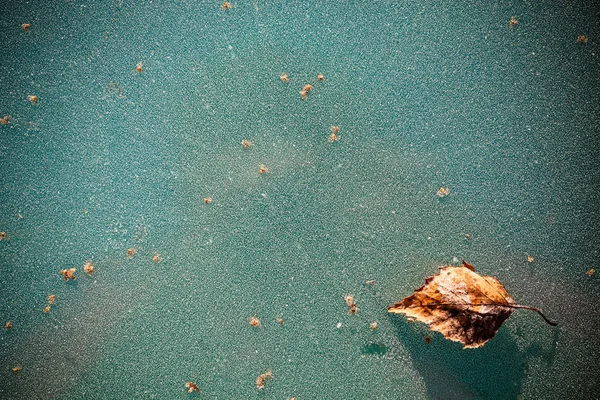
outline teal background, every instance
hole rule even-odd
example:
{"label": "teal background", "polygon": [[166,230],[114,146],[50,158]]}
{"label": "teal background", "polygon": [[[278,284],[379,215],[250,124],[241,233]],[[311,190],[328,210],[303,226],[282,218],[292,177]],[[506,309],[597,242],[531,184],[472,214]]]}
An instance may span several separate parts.
{"label": "teal background", "polygon": [[[282,2],[233,2],[234,8],[225,12],[218,1],[37,1],[0,4],[0,116],[12,115],[11,123],[0,126],[0,229],[9,236],[0,242],[0,322],[13,321],[13,330],[0,332],[0,399],[175,399],[179,398],[350,399],[540,399],[597,398],[599,345],[599,196],[598,137],[600,131],[599,14],[593,2]],[[518,303],[539,307],[560,324],[554,329],[532,312],[518,310],[484,348],[469,351],[435,333],[431,345],[424,343],[427,327],[387,313],[387,307],[412,293],[438,267],[464,258],[481,273],[498,277]],[[275,378],[258,392],[255,378],[270,368]],[[343,295],[353,293],[360,311],[349,316]],[[65,283],[58,270],[77,267],[77,281]],[[327,143],[330,125],[340,125],[339,142]],[[183,384],[195,380],[202,392],[188,396]],[[306,82],[316,87],[304,102],[298,92]],[[41,312],[50,293],[58,297],[49,314]],[[81,271],[89,258],[97,269],[92,278]],[[450,195],[440,200],[435,194],[442,185],[450,188]],[[259,330],[247,324],[253,314],[263,321]],[[30,93],[40,97],[35,107],[26,100]],[[240,140],[250,139],[255,146],[243,150]],[[507,22],[514,14],[520,23],[512,29]],[[285,70],[291,79],[286,85],[278,77]],[[258,165],[268,165],[269,174],[258,174]],[[128,247],[139,251],[131,260],[126,257]],[[589,43],[575,43],[581,34],[589,36]],[[163,257],[159,264],[150,260],[156,251]],[[19,363],[23,370],[17,376],[10,369]],[[144,73],[133,71],[141,60]],[[29,33],[19,26],[31,22]],[[318,71],[327,79],[316,82]]]}

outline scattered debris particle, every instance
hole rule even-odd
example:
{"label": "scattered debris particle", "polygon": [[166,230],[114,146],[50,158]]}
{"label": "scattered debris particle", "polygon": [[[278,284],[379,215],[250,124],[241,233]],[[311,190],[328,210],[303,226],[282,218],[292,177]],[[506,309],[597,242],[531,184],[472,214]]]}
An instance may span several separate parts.
{"label": "scattered debris particle", "polygon": [[69,279],[76,280],[75,274],[76,270],[76,268],[69,268],[71,269],[66,269],[60,270],[61,275],[64,277],[65,281],[69,281]]}
{"label": "scattered debris particle", "polygon": [[370,325],[370,330],[375,330],[377,328],[378,324],[376,321],[374,323],[373,321]]}
{"label": "scattered debris particle", "polygon": [[340,321],[338,324],[337,322],[336,328],[339,329],[342,327],[342,323]]}
{"label": "scattered debris particle", "polygon": [[376,283],[376,280],[374,279],[370,279],[372,280],[368,280],[364,283],[367,285],[372,285]]}
{"label": "scattered debris particle", "polygon": [[13,118],[9,115],[6,115],[2,118],[0,118],[0,124],[5,125],[7,125],[10,121]]}
{"label": "scattered debris particle", "polygon": [[286,324],[285,323],[284,319],[280,317],[278,317],[277,316],[276,321],[282,325]]}
{"label": "scattered debris particle", "polygon": [[518,20],[517,20],[516,16],[512,16],[509,21],[509,25],[510,27],[514,27],[518,24]]}
{"label": "scattered debris particle", "polygon": [[340,129],[340,127],[338,126],[331,126],[330,128],[330,132],[331,132],[328,139],[329,142],[332,143],[339,140],[339,136],[337,134],[339,133]]}
{"label": "scattered debris particle", "polygon": [[16,374],[20,374],[22,370],[22,369],[21,365],[17,364],[16,366],[12,368],[12,371]]}
{"label": "scattered debris particle", "polygon": [[441,187],[436,193],[438,197],[442,198],[446,196],[450,193],[450,189],[446,187]]}
{"label": "scattered debris particle", "polygon": [[289,82],[289,78],[287,73],[285,72],[283,72],[280,76],[280,80],[285,83]]}
{"label": "scattered debris particle", "polygon": [[251,326],[255,327],[259,327],[261,326],[261,322],[260,321],[256,316],[253,316],[249,318],[249,322]]}
{"label": "scattered debris particle", "polygon": [[156,252],[155,252],[152,258],[152,261],[155,262],[161,262],[162,260],[162,258],[160,254]]}
{"label": "scattered debris particle", "polygon": [[252,146],[254,144],[251,141],[247,140],[242,140],[241,143],[243,147],[244,148],[248,148]]}
{"label": "scattered debris particle", "polygon": [[89,260],[84,264],[83,269],[85,273],[91,276],[94,273],[95,269],[94,265],[92,264],[91,260]]}
{"label": "scattered debris particle", "polygon": [[595,273],[595,269],[591,268],[592,269],[589,269],[586,273],[587,276],[591,276]]}
{"label": "scattered debris particle", "polygon": [[43,310],[44,313],[49,313],[51,309],[51,308],[50,306],[46,306]]}
{"label": "scattered debris particle", "polygon": [[467,239],[471,239],[471,235],[467,233],[466,235],[465,233],[465,238]]}
{"label": "scattered debris particle", "polygon": [[136,65],[135,70],[136,72],[141,73],[145,70],[143,68],[143,64],[142,62],[138,62]]}
{"label": "scattered debris particle", "polygon": [[577,43],[587,43],[588,41],[588,37],[584,35],[579,35],[577,38]]}
{"label": "scattered debris particle", "polygon": [[47,297],[48,304],[51,305],[55,303],[56,299],[56,295],[52,294]]}
{"label": "scattered debris particle", "polygon": [[268,371],[260,375],[256,378],[256,385],[259,390],[263,389],[265,384],[266,379],[272,379],[273,377],[272,372],[273,371],[269,370]]}
{"label": "scattered debris particle", "polygon": [[318,73],[317,78],[318,81],[323,81],[325,78],[323,74],[322,73]]}
{"label": "scattered debris particle", "polygon": [[229,2],[223,2],[222,7],[225,11],[226,10],[232,9],[233,5]]}
{"label": "scattered debris particle", "polygon": [[197,383],[191,382],[187,382],[186,381],[185,386],[188,390],[188,393],[191,393],[195,391],[195,392],[199,392],[199,387],[195,384]]}
{"label": "scattered debris particle", "polygon": [[13,326],[12,322],[10,320],[6,322],[4,328],[6,330],[10,330]]}
{"label": "scattered debris particle", "polygon": [[22,25],[21,23],[21,28],[26,32],[30,31],[31,25],[30,23],[23,23]]}
{"label": "scattered debris particle", "polygon": [[205,205],[211,204],[213,201],[212,197],[207,197],[203,199]]}
{"label": "scattered debris particle", "polygon": [[425,337],[424,335],[424,340],[427,344],[431,344],[431,343],[433,339],[434,338],[430,335],[426,335]]}
{"label": "scattered debris particle", "polygon": [[27,100],[33,105],[34,105],[38,104],[39,100],[38,96],[36,95],[28,95]]}
{"label": "scattered debris particle", "polygon": [[356,314],[358,310],[357,306],[354,300],[354,296],[352,295],[346,295],[344,298],[346,303],[349,308],[349,313],[354,314]]}
{"label": "scattered debris particle", "polygon": [[309,92],[313,89],[313,86],[311,84],[307,84],[303,86],[302,90],[299,92],[301,96],[302,100],[306,100],[308,97]]}
{"label": "scattered debris particle", "polygon": [[1,233],[0,231],[0,242],[1,240],[5,240],[7,239],[7,235],[6,232],[2,231]]}
{"label": "scattered debris particle", "polygon": [[534,257],[530,255],[527,255],[527,261],[530,263],[534,262]]}
{"label": "scattered debris particle", "polygon": [[264,173],[268,173],[269,171],[269,169],[263,164],[262,163],[259,167],[259,173],[264,174]]}
{"label": "scattered debris particle", "polygon": [[137,253],[137,249],[133,248],[129,248],[128,250],[127,248],[127,255],[129,259],[133,258],[133,256]]}

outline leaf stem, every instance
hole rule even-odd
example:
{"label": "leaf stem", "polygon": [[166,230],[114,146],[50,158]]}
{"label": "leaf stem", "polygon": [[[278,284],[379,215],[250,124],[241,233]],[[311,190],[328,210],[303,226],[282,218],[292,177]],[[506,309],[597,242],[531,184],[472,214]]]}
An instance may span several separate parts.
{"label": "leaf stem", "polygon": [[512,305],[508,307],[526,309],[531,310],[536,312],[549,324],[553,326],[557,326],[557,323],[549,320],[543,313],[539,308],[531,307],[532,306],[516,305]]}

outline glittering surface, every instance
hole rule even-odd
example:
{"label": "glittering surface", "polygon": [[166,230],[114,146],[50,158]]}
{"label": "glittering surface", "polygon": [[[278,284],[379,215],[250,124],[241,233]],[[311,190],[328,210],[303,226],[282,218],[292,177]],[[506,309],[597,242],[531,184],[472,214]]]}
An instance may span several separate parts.
{"label": "glittering surface", "polygon": [[[217,1],[38,1],[0,4],[0,34],[3,50],[0,66],[0,117],[12,116],[0,129],[0,232],[0,323],[12,322],[13,328],[0,331],[0,398],[56,399],[169,398],[378,399],[563,398],[596,396],[600,320],[598,274],[585,275],[592,268],[598,269],[599,177],[598,156],[600,97],[598,12],[585,3],[476,3],[460,6],[443,2],[315,2],[235,2],[225,11]],[[518,303],[540,307],[560,325],[555,329],[524,309],[516,312],[484,348],[468,351],[434,333],[428,345],[426,327],[387,313],[387,307],[408,295],[441,265],[464,259],[484,274],[499,277]],[[256,378],[270,369],[274,372],[261,391],[256,388]],[[59,270],[77,267],[76,280],[65,282]],[[351,293],[359,311],[352,316],[343,297]],[[201,392],[188,394],[185,382],[196,382]],[[91,277],[82,271],[88,259],[95,265]],[[51,293],[57,296],[48,313],[42,312]],[[314,85],[304,101],[299,93],[305,84]],[[337,140],[329,141],[332,126],[338,126]],[[260,328],[248,324],[251,316],[261,319]],[[450,190],[443,198],[435,195],[442,187]]]}

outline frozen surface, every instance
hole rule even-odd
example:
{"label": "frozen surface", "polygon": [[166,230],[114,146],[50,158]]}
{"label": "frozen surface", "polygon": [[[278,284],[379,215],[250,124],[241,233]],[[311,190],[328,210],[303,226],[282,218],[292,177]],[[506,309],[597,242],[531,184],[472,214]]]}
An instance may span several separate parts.
{"label": "frozen surface", "polygon": [[[597,360],[600,356],[599,172],[598,155],[600,96],[598,11],[588,2],[512,2],[505,5],[480,2],[458,7],[448,2],[314,2],[233,2],[232,10],[222,10],[218,1],[38,1],[0,4],[0,117],[11,115],[8,125],[0,125],[0,228],[8,237],[0,242],[0,322],[12,321],[13,329],[0,332],[0,398],[81,399],[145,398],[402,399],[596,398],[598,394]],[[386,312],[388,306],[408,295],[441,265],[457,258],[473,264],[479,272],[498,277],[518,302],[539,307],[560,324],[554,329],[527,311],[516,312],[484,348],[468,351],[434,333],[431,345],[424,342],[427,328]],[[259,393],[254,379],[270,368],[275,378]],[[343,295],[352,293],[358,302],[358,314],[349,316]],[[59,269],[77,267],[77,281],[63,282]],[[331,125],[340,125],[339,142],[327,142]],[[49,314],[42,313],[49,293],[58,297]],[[200,395],[186,395],[186,381],[198,383]],[[97,272],[90,278],[81,269],[90,258]],[[308,82],[315,87],[303,102],[299,91]],[[451,190],[443,200],[435,195],[441,186]],[[261,318],[261,328],[250,327],[250,316]],[[241,148],[242,138],[254,142],[250,149]],[[26,100],[32,93],[40,98],[36,106]],[[587,35],[588,43],[576,43],[577,35]],[[258,174],[260,163],[270,168],[267,174]],[[284,84],[278,77],[285,71],[291,80]],[[126,249],[138,249],[130,260]],[[142,61],[143,73],[133,70]]]}

